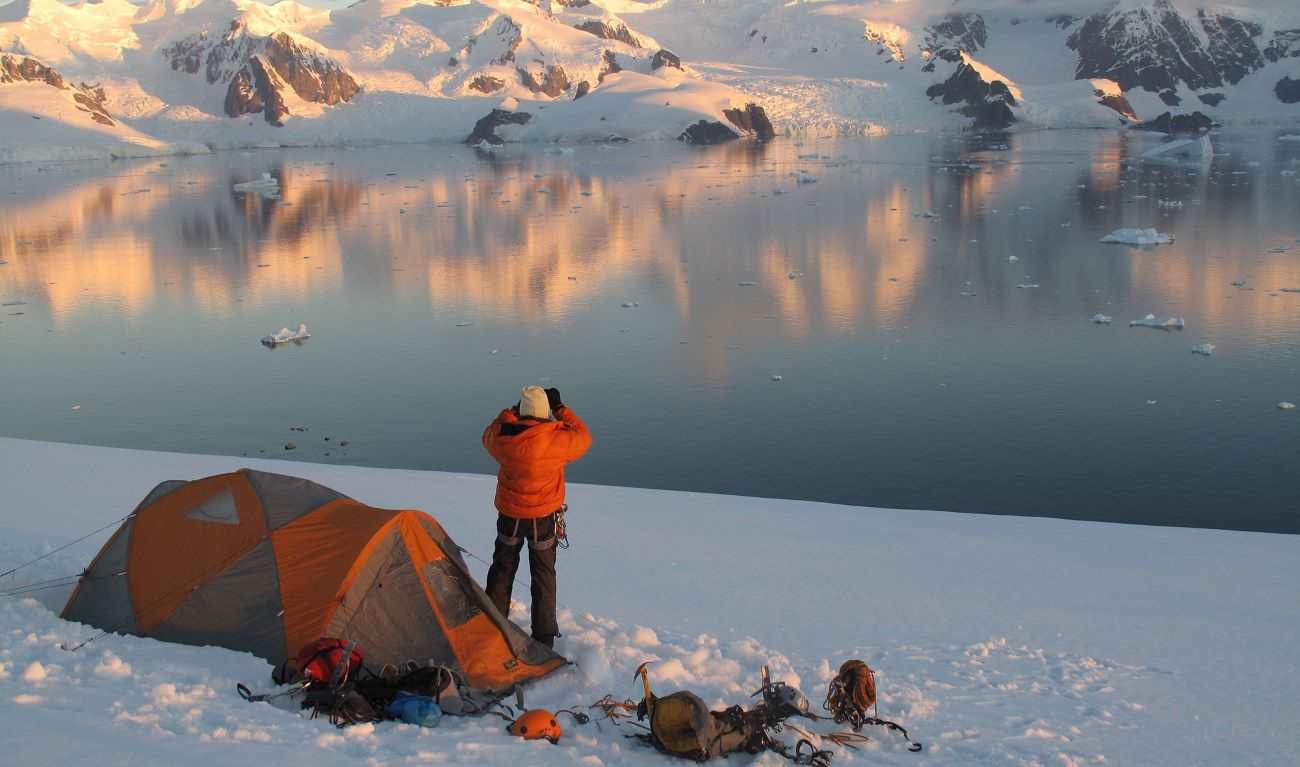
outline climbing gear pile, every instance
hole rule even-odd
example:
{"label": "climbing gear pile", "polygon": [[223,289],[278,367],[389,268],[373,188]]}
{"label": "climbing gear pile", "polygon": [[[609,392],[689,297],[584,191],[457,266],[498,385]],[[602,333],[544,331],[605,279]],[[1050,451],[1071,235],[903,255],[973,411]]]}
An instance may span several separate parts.
{"label": "climbing gear pile", "polygon": [[869,717],[869,711],[878,705],[874,671],[862,660],[849,660],[842,664],[835,678],[830,682],[823,708],[831,714],[837,724],[848,724],[856,731],[860,729]]}
{"label": "climbing gear pile", "polygon": [[499,696],[471,689],[460,674],[447,667],[410,661],[401,666],[387,664],[376,674],[364,665],[362,652],[357,643],[326,637],[305,645],[295,656],[272,671],[272,683],[289,687],[272,693],[255,694],[243,684],[237,685],[237,691],[245,701],[282,703],[295,702],[313,718],[322,717],[339,727],[388,719],[429,727],[436,726],[444,714],[459,715],[480,714],[499,704]]}
{"label": "climbing gear pile", "polygon": [[[649,720],[648,734],[633,735],[662,752],[674,756],[702,761],[737,752],[756,754],[762,751],[773,751],[799,765],[829,767],[834,753],[818,747],[817,742],[824,741],[853,750],[869,739],[857,731],[866,725],[880,725],[901,733],[912,752],[921,750],[921,744],[911,741],[904,729],[895,723],[867,715],[867,709],[876,704],[874,674],[862,661],[851,661],[842,666],[840,675],[831,683],[826,706],[833,716],[825,717],[812,713],[807,699],[800,690],[784,682],[772,682],[768,667],[762,668],[762,687],[750,697],[762,697],[750,710],[735,706],[718,711],[710,710],[699,697],[687,690],[660,697],[651,690],[647,662],[638,667],[635,678],[642,682],[644,697],[637,709],[638,720]],[[819,735],[787,722],[794,718],[822,721],[829,719],[852,726],[854,732],[837,732]],[[801,736],[793,748],[776,737],[786,727]],[[616,702],[608,697],[597,703],[607,711],[615,710]]]}
{"label": "climbing gear pile", "polygon": [[[697,695],[684,689],[662,697],[652,692],[647,662],[637,668],[634,679],[640,679],[645,697],[638,703],[606,695],[587,707],[601,713],[600,719],[621,726],[635,714],[642,732],[627,734],[670,756],[703,761],[739,752],[757,754],[769,750],[802,767],[830,767],[834,754],[826,744],[855,751],[870,738],[859,731],[866,726],[882,726],[901,735],[913,753],[923,749],[900,724],[878,718],[875,672],[861,660],[846,661],[829,684],[824,706],[829,716],[813,713],[808,699],[799,689],[783,681],[773,681],[768,667],[762,667],[760,688],[750,696],[758,699],[749,710],[737,705],[714,711]],[[409,661],[402,667],[387,665],[376,675],[364,666],[362,653],[356,642],[324,637],[302,648],[296,659],[275,670],[273,679],[289,688],[268,694],[253,694],[242,684],[236,688],[245,701],[273,701],[288,697],[314,718],[323,717],[339,727],[365,722],[393,720],[426,727],[436,727],[445,714],[492,714],[506,721],[508,734],[527,740],[545,740],[556,745],[565,734],[558,717],[567,713],[579,726],[591,723],[592,715],[571,709],[526,709],[521,688],[515,688],[518,715],[498,697],[478,699],[454,670]],[[818,733],[792,723],[793,718],[847,724],[853,731]],[[787,728],[794,735],[793,742],[776,736]]]}
{"label": "climbing gear pile", "polygon": [[[875,672],[863,661],[854,659],[842,664],[835,678],[830,682],[823,708],[831,714],[831,718],[838,724],[848,724],[856,734],[866,725],[881,726],[898,733],[909,743],[909,751],[918,752],[922,750],[922,744],[911,740],[906,729],[894,722],[878,718]],[[870,709],[875,709],[874,715],[869,714]]]}

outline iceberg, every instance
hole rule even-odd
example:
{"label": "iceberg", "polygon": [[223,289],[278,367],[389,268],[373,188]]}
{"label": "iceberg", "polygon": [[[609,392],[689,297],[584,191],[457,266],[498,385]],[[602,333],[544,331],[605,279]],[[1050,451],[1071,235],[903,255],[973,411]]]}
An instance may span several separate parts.
{"label": "iceberg", "polygon": [[1197,138],[1191,138],[1177,139],[1163,143],[1143,153],[1141,157],[1145,160],[1209,160],[1213,155],[1213,148],[1209,135],[1203,135]]}
{"label": "iceberg", "polygon": [[1159,232],[1153,228],[1142,229],[1130,228],[1119,228],[1099,240],[1103,243],[1121,244],[1139,247],[1170,244],[1174,241],[1174,235]]}
{"label": "iceberg", "polygon": [[1100,313],[1093,315],[1090,319],[1090,321],[1095,324],[1104,324],[1108,325],[1112,323],[1113,317]]}
{"label": "iceberg", "polygon": [[251,193],[256,193],[269,195],[278,194],[280,188],[279,181],[269,173],[263,172],[260,178],[250,181],[233,184],[232,190],[236,192]]}
{"label": "iceberg", "polygon": [[1207,343],[1201,343],[1203,344],[1194,345],[1191,349],[1192,353],[1204,356],[1211,356],[1216,348],[1215,344]]}
{"label": "iceberg", "polygon": [[280,345],[290,343],[300,343],[310,338],[311,336],[305,324],[301,322],[296,331],[284,328],[273,334],[265,337],[261,339],[261,343],[269,348],[273,348]]}
{"label": "iceberg", "polygon": [[1185,322],[1183,318],[1179,317],[1171,317],[1163,321],[1159,320],[1152,314],[1148,314],[1143,319],[1130,321],[1129,327],[1146,327],[1164,330],[1182,330],[1185,326]]}

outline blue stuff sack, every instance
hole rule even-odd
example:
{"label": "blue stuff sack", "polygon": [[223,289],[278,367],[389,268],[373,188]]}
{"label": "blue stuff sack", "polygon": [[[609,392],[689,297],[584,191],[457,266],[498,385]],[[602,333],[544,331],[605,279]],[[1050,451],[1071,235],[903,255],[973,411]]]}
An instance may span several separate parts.
{"label": "blue stuff sack", "polygon": [[441,709],[435,701],[430,697],[399,691],[393,701],[385,707],[385,712],[389,717],[406,723],[430,728],[435,727],[439,724],[443,714]]}

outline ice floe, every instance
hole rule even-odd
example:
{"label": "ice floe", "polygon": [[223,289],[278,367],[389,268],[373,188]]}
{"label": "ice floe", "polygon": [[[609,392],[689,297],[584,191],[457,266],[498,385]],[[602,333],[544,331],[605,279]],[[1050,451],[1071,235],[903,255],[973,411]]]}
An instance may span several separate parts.
{"label": "ice floe", "polygon": [[1112,316],[1099,313],[1092,316],[1089,320],[1094,324],[1104,324],[1108,325],[1112,323]]}
{"label": "ice floe", "polygon": [[1192,353],[1204,356],[1211,356],[1217,347],[1211,343],[1203,343],[1192,346],[1191,349]]}
{"label": "ice floe", "polygon": [[1157,319],[1154,314],[1148,314],[1143,319],[1130,321],[1129,327],[1146,327],[1164,330],[1182,330],[1185,326],[1185,320],[1180,317],[1171,317],[1162,321]]}
{"label": "ice floe", "polygon": [[287,328],[283,328],[277,332],[261,339],[261,343],[269,348],[288,343],[305,341],[311,337],[306,325],[301,322],[296,330],[291,330]]}
{"label": "ice floe", "polygon": [[1159,232],[1153,228],[1140,229],[1132,228],[1119,228],[1099,240],[1103,243],[1120,244],[1135,246],[1145,246],[1171,244],[1174,240],[1174,235]]}
{"label": "ice floe", "polygon": [[1163,143],[1143,153],[1142,158],[1146,160],[1195,160],[1208,159],[1213,156],[1213,148],[1209,136],[1201,136],[1197,138],[1178,139]]}
{"label": "ice floe", "polygon": [[263,172],[260,178],[250,181],[233,184],[233,191],[240,192],[266,194],[278,194],[280,188],[279,181],[269,173]]}

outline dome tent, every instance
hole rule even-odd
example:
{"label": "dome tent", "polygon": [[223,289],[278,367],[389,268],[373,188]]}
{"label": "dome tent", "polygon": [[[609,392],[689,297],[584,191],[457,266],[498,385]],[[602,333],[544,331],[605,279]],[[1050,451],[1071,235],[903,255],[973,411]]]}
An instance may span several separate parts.
{"label": "dome tent", "polygon": [[67,602],[61,617],[113,631],[192,645],[211,645],[250,652],[277,665],[311,640],[327,635],[358,642],[371,666],[429,661],[458,670],[474,688],[501,691],[551,672],[566,662],[500,614],[468,571],[459,548],[433,518],[419,511],[374,509],[305,479],[246,469],[196,480],[163,482],[152,491],[103,546]]}

